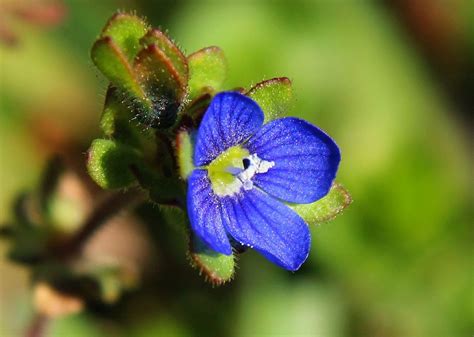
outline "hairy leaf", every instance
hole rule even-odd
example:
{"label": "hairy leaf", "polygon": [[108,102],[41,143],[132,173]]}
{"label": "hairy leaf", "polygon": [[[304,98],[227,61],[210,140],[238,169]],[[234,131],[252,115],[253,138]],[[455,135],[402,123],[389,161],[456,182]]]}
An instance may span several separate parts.
{"label": "hairy leaf", "polygon": [[101,116],[100,125],[103,132],[106,137],[114,139],[132,146],[139,146],[141,135],[139,131],[132,121],[133,117],[133,114],[129,108],[123,103],[115,87],[110,86],[107,92],[103,111]]}
{"label": "hairy leaf", "polygon": [[176,178],[170,177],[164,177],[153,170],[143,165],[132,165],[131,169],[132,169],[134,175],[141,187],[149,192],[149,196],[152,201],[159,204],[174,204],[178,202],[178,199],[184,199],[185,191],[183,183]]}
{"label": "hairy leaf", "polygon": [[265,118],[265,122],[284,116],[291,106],[292,100],[292,90],[291,81],[285,77],[275,78],[261,82],[252,87],[247,94],[251,98],[257,102],[264,112]]}
{"label": "hairy leaf", "polygon": [[166,35],[158,29],[151,29],[141,40],[141,44],[145,46],[154,45],[163,52],[170,61],[175,71],[179,78],[180,83],[184,87],[186,86],[188,79],[188,63],[186,58],[182,52],[176,44]]}
{"label": "hairy leaf", "polygon": [[152,111],[148,114],[138,115],[144,122],[153,127],[165,128],[173,124],[176,119],[179,108],[185,97],[186,93],[185,83],[181,83],[181,77],[174,67],[171,61],[156,45],[153,44],[140,51],[136,58],[135,67],[137,73],[140,81],[145,89],[152,103],[153,107]]}
{"label": "hairy leaf", "polygon": [[135,181],[135,177],[132,173],[131,166],[141,166],[143,159],[138,151],[131,147],[111,140],[101,139],[97,139],[93,141],[88,153],[88,158],[87,165],[88,171],[93,180],[100,186],[105,189],[111,189],[128,187]]}
{"label": "hairy leaf", "polygon": [[333,219],[352,203],[352,199],[348,191],[341,185],[337,183],[334,183],[329,192],[325,197],[313,203],[307,204],[289,204],[289,206],[303,218],[306,223],[310,225],[317,224],[329,221]]}
{"label": "hairy leaf", "polygon": [[192,264],[203,273],[208,281],[215,285],[221,285],[231,280],[234,274],[235,266],[235,259],[234,255],[225,255],[216,252],[207,247],[205,243],[194,235],[191,240],[191,247],[190,256]]}
{"label": "hairy leaf", "polygon": [[148,101],[143,90],[140,86],[135,74],[125,55],[111,37],[106,36],[96,41],[93,46],[91,52],[91,56],[94,63],[97,67],[112,84],[118,88],[133,100],[139,102],[148,108],[151,108],[151,102]]}
{"label": "hairy leaf", "polygon": [[132,61],[138,52],[140,48],[139,40],[144,36],[148,29],[147,23],[142,19],[135,15],[124,13],[117,13],[111,17],[105,26],[101,34],[101,37],[110,36],[115,43],[127,58]]}
{"label": "hairy leaf", "polygon": [[188,57],[189,67],[189,97],[192,101],[204,93],[213,93],[221,90],[225,79],[226,78],[227,68],[226,60],[223,52],[220,48],[212,46],[200,50],[192,54]]}

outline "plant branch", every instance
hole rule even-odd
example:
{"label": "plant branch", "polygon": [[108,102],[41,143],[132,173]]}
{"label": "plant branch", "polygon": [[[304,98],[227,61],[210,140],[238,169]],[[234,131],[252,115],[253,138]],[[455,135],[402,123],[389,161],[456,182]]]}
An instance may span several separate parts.
{"label": "plant branch", "polygon": [[99,204],[85,221],[78,233],[64,242],[53,250],[55,254],[62,254],[58,256],[65,258],[68,258],[77,254],[86,241],[111,217],[126,208],[132,208],[148,199],[145,192],[137,188],[133,188],[123,192],[115,192],[106,196]]}
{"label": "plant branch", "polygon": [[42,337],[44,334],[46,329],[45,329],[48,322],[48,318],[47,317],[40,314],[35,314],[32,318],[32,319],[25,333],[25,337]]}

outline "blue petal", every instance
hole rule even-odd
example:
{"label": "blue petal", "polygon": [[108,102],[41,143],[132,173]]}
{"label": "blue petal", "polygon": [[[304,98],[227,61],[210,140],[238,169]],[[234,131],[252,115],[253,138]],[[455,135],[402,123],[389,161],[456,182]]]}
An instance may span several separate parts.
{"label": "blue petal", "polygon": [[256,132],[263,122],[264,116],[260,107],[251,99],[237,92],[223,92],[215,96],[211,102],[205,114],[198,130],[194,155],[194,165],[201,166],[208,164],[224,151],[233,146],[240,144]]}
{"label": "blue petal", "polygon": [[336,175],[340,159],[340,152],[338,146],[329,136],[319,129],[306,121],[289,117],[275,120],[263,126],[249,141],[246,146],[250,152],[267,161],[272,161],[276,164],[265,173],[256,174],[253,179],[254,183],[262,189],[275,197],[289,202],[300,203],[311,203],[321,198],[327,194]]}
{"label": "blue petal", "polygon": [[217,196],[213,193],[210,181],[206,170],[194,170],[191,174],[188,180],[188,188],[187,205],[188,213],[192,229],[209,247],[218,252],[229,256],[232,252],[231,246],[222,222],[222,205]]}
{"label": "blue petal", "polygon": [[233,238],[241,243],[257,250],[274,263],[288,270],[294,271],[298,269],[306,259],[309,253],[311,237],[308,227],[298,215],[287,206],[265,193],[257,189],[253,189],[233,196],[222,198],[224,220],[224,224],[228,232]]}

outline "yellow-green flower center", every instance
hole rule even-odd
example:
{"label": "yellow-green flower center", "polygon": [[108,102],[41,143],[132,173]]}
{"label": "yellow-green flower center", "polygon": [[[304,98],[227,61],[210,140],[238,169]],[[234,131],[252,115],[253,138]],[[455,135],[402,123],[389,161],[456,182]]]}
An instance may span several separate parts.
{"label": "yellow-green flower center", "polygon": [[256,174],[269,172],[267,171],[276,165],[274,162],[260,159],[256,154],[250,154],[249,151],[239,146],[234,146],[225,151],[207,166],[209,176],[214,193],[220,196],[227,196],[234,195],[242,189],[250,191],[253,187],[253,178]]}
{"label": "yellow-green flower center", "polygon": [[235,177],[235,172],[244,170],[243,160],[249,156],[249,151],[239,146],[234,146],[225,151],[212,161],[207,168],[208,170],[208,175],[210,179],[214,193],[221,196],[229,195],[233,194],[239,190],[241,186],[241,182]]}

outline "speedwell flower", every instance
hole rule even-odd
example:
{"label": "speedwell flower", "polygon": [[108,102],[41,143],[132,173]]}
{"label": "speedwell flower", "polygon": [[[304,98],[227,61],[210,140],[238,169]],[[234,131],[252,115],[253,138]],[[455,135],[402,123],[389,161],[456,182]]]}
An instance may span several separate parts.
{"label": "speedwell flower", "polygon": [[193,159],[196,169],[189,175],[187,204],[191,226],[196,235],[215,251],[228,255],[232,254],[231,242],[235,241],[255,249],[277,265],[292,271],[299,269],[308,256],[311,238],[308,227],[301,217],[284,203],[312,203],[325,196],[328,192],[335,177],[340,160],[340,150],[331,138],[318,128],[301,119],[289,117],[279,119],[263,124],[264,115],[257,103],[248,97],[236,92],[224,92],[215,96],[205,113],[197,134]]}

